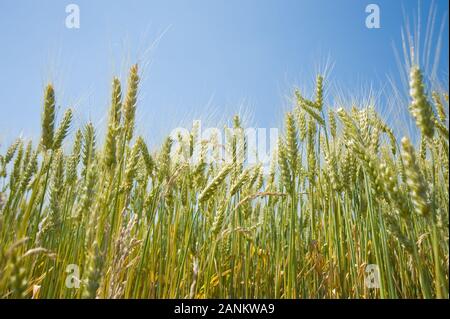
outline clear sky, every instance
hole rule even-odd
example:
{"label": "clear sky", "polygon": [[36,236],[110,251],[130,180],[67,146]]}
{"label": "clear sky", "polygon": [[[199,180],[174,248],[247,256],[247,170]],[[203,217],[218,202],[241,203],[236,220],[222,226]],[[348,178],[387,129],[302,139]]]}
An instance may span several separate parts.
{"label": "clear sky", "polygon": [[[240,111],[248,115],[250,125],[257,127],[278,126],[287,103],[286,98],[292,87],[311,88],[316,71],[324,70],[330,61],[334,66],[330,75],[332,82],[355,94],[361,94],[363,88],[371,85],[376,89],[385,86],[387,74],[395,74],[397,70],[392,43],[400,44],[400,32],[405,16],[412,18],[419,8],[425,18],[431,1],[418,2],[411,0],[321,0],[194,0],[190,1],[86,0],[57,1],[51,0],[0,0],[0,144],[9,143],[20,134],[26,137],[39,137],[43,87],[51,80],[55,85],[58,105],[63,109],[70,105],[75,108],[75,126],[81,125],[89,120],[101,125],[104,121],[109,102],[111,77],[117,73],[125,82],[127,69],[131,63],[138,62],[142,64],[143,78],[140,90],[138,112],[138,132],[153,142],[176,126],[188,123],[201,115],[213,120],[222,119]],[[448,0],[436,0],[437,18],[435,29],[439,29],[442,19],[446,19],[443,36],[441,69],[447,72],[439,75],[448,86],[448,15]],[[376,3],[380,7],[381,29],[369,29],[365,27],[366,5]],[[69,29],[65,27],[66,7],[71,2],[80,7],[80,29]]]}

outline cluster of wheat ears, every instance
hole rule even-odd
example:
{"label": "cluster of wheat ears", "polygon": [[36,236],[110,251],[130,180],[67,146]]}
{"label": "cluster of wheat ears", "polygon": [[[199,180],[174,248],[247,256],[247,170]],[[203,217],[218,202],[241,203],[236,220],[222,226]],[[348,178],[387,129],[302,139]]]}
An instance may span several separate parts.
{"label": "cluster of wheat ears", "polygon": [[[151,152],[142,137],[133,137],[139,77],[138,68],[135,64],[130,71],[124,96],[118,78],[112,81],[112,97],[104,145],[99,147],[94,126],[90,123],[73,132],[73,145],[64,147],[63,143],[71,129],[72,111],[68,109],[57,126],[55,116],[55,93],[51,84],[45,88],[42,119],[42,133],[39,145],[17,139],[0,158],[0,298],[389,298],[448,298],[449,267],[449,174],[448,92],[427,94],[420,69],[413,65],[410,75],[410,110],[420,132],[420,145],[416,148],[406,136],[399,141],[391,129],[373,108],[330,109],[323,105],[323,77],[317,76],[315,96],[309,99],[296,91],[294,109],[286,114],[285,133],[280,139],[268,173],[259,165],[248,165],[240,154],[246,150],[246,140],[233,133],[224,145],[212,144],[212,149],[224,147],[231,155],[231,161],[217,160],[208,163],[205,159],[211,143],[198,140],[198,128],[192,127],[189,139],[180,140],[185,151],[191,156],[197,142],[201,144],[201,158],[195,163],[174,157],[173,140],[168,137],[157,152]],[[377,265],[376,287],[367,283],[366,265]],[[242,128],[237,115],[233,120],[236,133]]]}

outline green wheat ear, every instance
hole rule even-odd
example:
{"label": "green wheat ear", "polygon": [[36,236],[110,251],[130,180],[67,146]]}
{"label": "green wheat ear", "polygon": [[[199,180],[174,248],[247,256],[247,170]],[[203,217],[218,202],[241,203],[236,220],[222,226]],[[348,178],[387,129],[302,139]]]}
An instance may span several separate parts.
{"label": "green wheat ear", "polygon": [[434,117],[432,109],[427,97],[425,91],[422,73],[417,65],[413,65],[411,69],[410,76],[410,94],[412,101],[411,100],[410,110],[413,116],[416,120],[417,125],[420,129],[423,135],[429,138],[432,138],[434,134],[434,124],[433,117]]}
{"label": "green wheat ear", "polygon": [[225,179],[233,167],[231,164],[228,164],[223,167],[219,172],[208,184],[203,190],[200,194],[198,198],[200,202],[205,202],[213,196],[219,187]]}
{"label": "green wheat ear", "polygon": [[138,69],[138,65],[136,64],[131,67],[129,74],[127,85],[127,92],[123,106],[124,126],[127,141],[131,140],[133,135],[135,118],[136,107],[138,88],[139,80]]}
{"label": "green wheat ear", "polygon": [[8,164],[12,159],[20,143],[22,143],[22,139],[18,138],[14,143],[9,146],[7,150],[3,160],[4,162],[4,164]]}
{"label": "green wheat ear", "polygon": [[299,158],[298,151],[297,130],[292,112],[288,112],[286,115],[286,148],[287,155],[291,169],[294,174],[297,170],[298,162]]}
{"label": "green wheat ear", "polygon": [[122,108],[122,96],[121,85],[119,79],[116,77],[114,77],[113,82],[112,89],[111,102],[110,117],[109,124],[114,126],[116,128],[119,126],[121,118]]}
{"label": "green wheat ear", "polygon": [[426,216],[430,213],[430,205],[428,201],[427,192],[427,188],[419,166],[416,161],[416,157],[414,149],[409,139],[405,137],[401,140],[402,146],[402,156],[404,163],[405,167],[405,171],[407,184],[411,194],[411,199],[415,209],[417,213]]}
{"label": "green wheat ear", "polygon": [[57,130],[54,137],[53,150],[58,150],[62,145],[63,140],[65,139],[68,133],[72,120],[72,110],[68,109],[65,113],[62,120],[60,125]]}
{"label": "green wheat ear", "polygon": [[53,86],[50,83],[45,90],[44,99],[44,103],[42,117],[42,131],[41,144],[44,150],[48,150],[52,149],[53,145],[54,134],[55,116],[55,95]]}
{"label": "green wheat ear", "polygon": [[136,142],[139,146],[142,157],[144,161],[147,172],[148,175],[152,175],[153,171],[155,167],[155,162],[151,155],[145,142],[142,137],[139,136]]}

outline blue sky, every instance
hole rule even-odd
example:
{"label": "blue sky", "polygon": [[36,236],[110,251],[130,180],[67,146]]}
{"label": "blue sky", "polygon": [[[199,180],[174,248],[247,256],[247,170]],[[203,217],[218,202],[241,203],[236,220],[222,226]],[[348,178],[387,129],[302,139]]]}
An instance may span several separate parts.
{"label": "blue sky", "polygon": [[[316,71],[323,70],[329,60],[334,64],[329,80],[346,90],[360,94],[361,88],[371,86],[377,89],[386,85],[386,76],[397,72],[392,43],[400,44],[400,30],[404,23],[404,13],[411,18],[419,6],[417,1],[369,0],[321,0],[238,0],[148,1],[128,0],[104,1],[0,0],[0,38],[2,45],[0,52],[0,144],[9,143],[20,134],[26,137],[39,137],[43,87],[50,81],[55,85],[58,105],[63,109],[70,106],[75,108],[75,127],[90,120],[101,126],[104,122],[109,102],[110,84],[113,75],[119,75],[125,84],[127,67],[136,61],[142,65],[143,73],[138,106],[138,132],[152,142],[156,142],[173,127],[189,123],[201,115],[212,122],[227,118],[240,111],[246,114],[251,125],[257,127],[271,127],[279,125],[287,105],[286,98],[293,86],[311,89]],[[80,7],[80,29],[66,29],[65,24],[65,6],[72,2]],[[371,2],[380,6],[381,29],[369,29],[365,28],[366,7]],[[446,70],[440,75],[448,86],[448,23],[445,23],[440,70]],[[448,7],[448,0],[434,1],[437,9],[437,30]],[[425,18],[430,1],[424,1],[419,5]]]}

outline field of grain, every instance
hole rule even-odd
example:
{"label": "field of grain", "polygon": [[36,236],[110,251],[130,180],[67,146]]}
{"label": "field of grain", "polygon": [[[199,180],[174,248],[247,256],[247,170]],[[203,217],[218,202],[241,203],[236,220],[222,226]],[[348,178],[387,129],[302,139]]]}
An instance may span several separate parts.
{"label": "field of grain", "polygon": [[[55,119],[55,92],[51,84],[44,89],[41,138],[38,146],[19,138],[0,157],[0,298],[449,298],[449,171],[448,92],[429,92],[416,65],[411,66],[409,109],[420,133],[418,146],[411,142],[412,138],[397,136],[373,107],[364,108],[348,105],[334,110],[323,102],[324,78],[317,76],[315,96],[305,96],[296,90],[292,110],[285,115],[285,125],[268,172],[260,165],[249,165],[245,160],[246,140],[241,138],[242,124],[238,115],[233,120],[234,128],[225,145],[212,141],[199,141],[197,127],[193,127],[187,140],[166,139],[159,149],[152,151],[141,136],[135,136],[135,115],[140,74],[137,65],[133,65],[124,87],[117,78],[113,80],[106,137],[99,137],[93,124],[78,128],[72,126],[72,112],[69,108],[60,119]],[[205,161],[208,151],[223,148],[232,160]],[[376,265],[376,279],[368,283],[368,265]],[[197,161],[188,160],[198,146],[201,154]],[[174,142],[181,146],[178,153],[173,151]]]}

